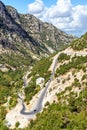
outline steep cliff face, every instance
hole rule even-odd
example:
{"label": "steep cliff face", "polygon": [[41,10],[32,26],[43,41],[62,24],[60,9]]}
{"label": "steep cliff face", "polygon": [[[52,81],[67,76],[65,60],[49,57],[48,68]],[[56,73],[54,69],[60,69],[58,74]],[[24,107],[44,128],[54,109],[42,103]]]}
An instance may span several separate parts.
{"label": "steep cliff face", "polygon": [[56,50],[60,49],[63,45],[67,44],[71,44],[70,43],[74,38],[74,37],[65,33],[57,28],[51,24],[45,22],[45,23],[41,21],[34,16],[29,14],[25,15],[22,15],[21,13],[20,18],[20,22],[22,26],[26,31],[27,29],[27,31],[30,35],[36,39],[37,39],[38,42],[42,44],[46,45],[53,48],[55,50]]}
{"label": "steep cliff face", "polygon": [[17,22],[19,22],[19,15],[17,11],[14,7],[8,6],[6,6],[6,8],[10,14],[13,19]]}
{"label": "steep cliff face", "polygon": [[[20,47],[17,46],[21,46],[25,48],[25,49],[28,48],[30,49],[28,50],[31,50],[35,52],[37,52],[37,47],[40,48],[39,43],[32,38],[21,26],[22,25],[19,25],[16,21],[18,18],[17,12],[15,12],[16,10],[12,8],[14,15],[12,13],[12,17],[11,15],[6,8],[2,2],[0,2],[0,33],[1,39],[0,37],[0,42],[5,49],[7,47],[11,49],[14,49],[9,47],[11,46],[14,46],[15,49],[16,47],[17,51]],[[11,9],[10,7],[9,11]]]}

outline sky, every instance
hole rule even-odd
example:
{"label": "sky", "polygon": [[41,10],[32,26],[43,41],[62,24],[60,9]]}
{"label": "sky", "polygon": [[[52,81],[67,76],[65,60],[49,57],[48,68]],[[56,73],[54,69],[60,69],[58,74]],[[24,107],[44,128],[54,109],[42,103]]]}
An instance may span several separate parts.
{"label": "sky", "polygon": [[87,0],[2,0],[2,1],[5,5],[9,5],[14,7],[19,11],[17,12],[25,14],[27,13],[31,14],[42,20],[42,21],[51,23],[61,30],[66,32],[67,33],[72,34],[78,36],[80,36],[84,34],[87,30]]}

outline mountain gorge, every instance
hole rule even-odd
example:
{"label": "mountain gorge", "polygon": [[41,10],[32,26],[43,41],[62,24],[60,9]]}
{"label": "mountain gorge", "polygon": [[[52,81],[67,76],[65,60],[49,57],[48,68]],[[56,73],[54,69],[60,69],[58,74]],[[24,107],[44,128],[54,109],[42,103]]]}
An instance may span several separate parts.
{"label": "mountain gorge", "polygon": [[18,130],[87,130],[87,70],[87,32],[79,38],[69,35],[62,31],[58,29],[50,23],[44,22],[41,21],[34,16],[30,14],[19,14],[15,8],[10,6],[5,6],[0,0],[0,130],[11,130],[9,129]]}

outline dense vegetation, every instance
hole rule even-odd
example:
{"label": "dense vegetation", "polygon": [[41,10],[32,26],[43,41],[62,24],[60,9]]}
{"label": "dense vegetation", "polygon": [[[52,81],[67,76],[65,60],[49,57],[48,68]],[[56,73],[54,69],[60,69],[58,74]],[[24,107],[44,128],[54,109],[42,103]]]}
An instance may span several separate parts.
{"label": "dense vegetation", "polygon": [[[9,70],[6,72],[4,72],[0,71],[0,130],[8,130],[8,128],[4,126],[3,127],[5,117],[7,112],[6,109],[6,108],[11,109],[17,104],[17,97],[18,99],[17,93],[23,85],[23,79],[22,79],[24,72],[24,70],[16,69],[18,70],[12,71],[14,70]],[[6,105],[6,107],[3,107],[3,105]]]}
{"label": "dense vegetation", "polygon": [[22,78],[23,74],[23,70],[19,70],[15,71],[9,70],[8,72],[4,72],[0,71],[0,91],[1,89],[0,94],[0,102],[1,104],[6,102],[7,101],[7,97],[13,95],[14,92],[15,94],[18,90],[18,88],[19,90],[21,86],[22,88],[23,82]]}
{"label": "dense vegetation", "polygon": [[82,38],[77,39],[72,42],[71,47],[75,50],[82,50],[86,48],[87,48],[87,32],[86,34],[81,37]]}
{"label": "dense vegetation", "polygon": [[56,76],[65,74],[67,72],[71,69],[73,68],[76,69],[83,69],[85,72],[86,66],[84,66],[84,62],[85,64],[87,61],[87,56],[83,56],[85,57],[81,56],[77,57],[76,56],[72,58],[72,61],[69,61],[69,63],[61,65],[57,70],[56,72]]}
{"label": "dense vegetation", "polygon": [[37,62],[34,66],[31,73],[32,76],[43,77],[46,79],[48,77],[48,73],[47,73],[50,66],[52,62],[51,58],[49,56],[48,58],[44,58]]}
{"label": "dense vegetation", "polygon": [[70,60],[70,56],[66,54],[62,53],[61,53],[58,58],[59,63],[60,62],[63,61],[64,62],[66,60]]}
{"label": "dense vegetation", "polygon": [[48,70],[52,62],[51,58],[49,57],[50,58],[46,58],[42,59],[35,64],[32,70],[32,71],[28,77],[31,77],[32,75],[32,78],[29,84],[25,89],[25,91],[26,99],[25,99],[28,103],[36,93],[40,90],[40,86],[38,85],[36,85],[36,79],[39,77],[43,77],[45,79],[45,83],[49,80],[51,72],[49,71]]}
{"label": "dense vegetation", "polygon": [[29,84],[24,90],[26,96],[25,101],[27,101],[28,104],[29,102],[36,93],[40,90],[40,86],[37,86],[36,83],[36,78],[32,78],[31,82]]}
{"label": "dense vegetation", "polygon": [[[8,64],[10,66],[17,68],[21,67],[22,68],[25,66],[29,66],[31,63],[31,66],[33,62],[34,64],[34,60],[27,54],[21,55],[16,54],[18,53],[10,53],[12,54],[6,53],[8,54],[0,54],[0,64]],[[27,55],[27,56],[26,57],[26,55]]]}

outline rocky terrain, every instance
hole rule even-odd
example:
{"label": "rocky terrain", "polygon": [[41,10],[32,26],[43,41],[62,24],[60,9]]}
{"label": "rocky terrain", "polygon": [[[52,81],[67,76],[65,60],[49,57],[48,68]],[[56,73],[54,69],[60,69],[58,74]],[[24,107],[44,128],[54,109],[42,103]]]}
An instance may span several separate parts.
{"label": "rocky terrain", "polygon": [[87,130],[87,70],[87,33],[77,39],[73,40],[74,37],[63,32],[55,27],[51,24],[45,23],[41,21],[35,17],[29,14],[19,14],[15,8],[9,6],[5,6],[0,0],[0,130],[7,130],[11,129],[20,130],[21,128],[24,130]]}
{"label": "rocky terrain", "polygon": [[[41,128],[43,122],[43,124],[44,128],[52,128],[53,130],[54,125],[50,124],[51,119],[55,124],[55,120],[58,118],[58,114],[60,118],[56,123],[55,129],[59,128],[64,129],[61,127],[66,127],[67,130],[69,130],[68,126],[71,127],[72,122],[72,119],[75,123],[74,116],[77,120],[77,123],[72,126],[74,129],[76,125],[79,126],[75,129],[85,128],[81,125],[84,125],[86,127],[85,121],[86,123],[86,113],[87,101],[86,103],[87,97],[87,93],[86,95],[87,89],[87,48],[84,43],[82,49],[80,49],[81,44],[77,44],[80,40],[81,39],[87,40],[86,39],[87,34],[83,35],[83,36],[73,43],[66,49],[52,56],[45,60],[45,59],[40,61],[32,68],[30,72],[27,72],[25,76],[26,80],[27,86],[26,85],[19,89],[19,94],[18,94],[20,98],[16,99],[18,100],[17,105],[10,110],[9,111],[6,116],[7,126],[9,126],[9,128],[13,128],[16,127],[16,123],[19,122],[19,126],[18,127],[23,129],[23,128],[27,127],[26,130],[34,129],[38,130],[39,127],[43,130],[43,128]],[[22,105],[22,100],[24,100],[25,105],[26,109],[25,113],[29,112],[32,110],[34,110],[37,103],[41,95],[49,81],[50,77],[51,81],[46,92],[42,101],[42,108],[41,113],[37,115],[35,114],[22,114],[21,111],[23,106]],[[45,119],[48,119],[47,120],[46,124],[47,123],[51,125],[49,126],[45,124]],[[51,76],[52,72],[53,74],[53,69],[54,73],[53,77],[52,79]],[[65,116],[64,123],[62,119],[64,115]],[[77,49],[74,50],[73,45],[75,47],[76,45]],[[66,118],[70,121],[69,122],[68,124],[67,123]],[[44,65],[47,69],[48,70],[44,70]],[[67,112],[69,115],[69,117],[67,117]],[[56,58],[57,60],[56,64],[55,64]],[[48,66],[46,62],[46,60],[48,62]],[[6,108],[9,108],[9,104],[8,102],[8,107]],[[60,120],[62,124],[60,125]],[[52,61],[50,63],[49,59],[50,60]],[[84,119],[84,122],[81,121]],[[55,71],[54,69],[54,65],[55,67]],[[52,117],[48,117],[51,115]],[[57,127],[58,122],[59,124]],[[49,75],[46,74],[49,73]],[[73,113],[74,117],[72,115]],[[63,124],[67,124],[68,125],[66,125]],[[42,81],[40,80],[43,79]],[[48,118],[50,119],[49,121]],[[80,120],[81,122],[78,121]],[[81,123],[80,125],[78,124]]]}
{"label": "rocky terrain", "polygon": [[8,6],[7,7],[0,1],[0,36],[0,43],[6,50],[6,48],[11,49],[15,51],[20,51],[21,46],[26,52],[26,48],[29,52],[27,53],[32,52],[37,54],[44,53],[50,53],[50,51],[49,47],[53,48],[55,50],[53,51],[60,49],[65,44],[69,44],[71,40],[72,41],[74,37],[63,32],[58,29],[52,25],[48,23],[44,23],[38,19],[33,16],[29,14],[24,14],[26,15],[20,14],[17,11],[17,10],[12,7]]}

